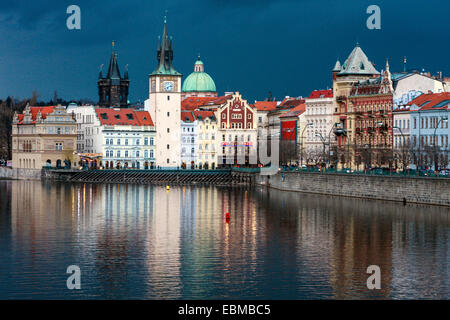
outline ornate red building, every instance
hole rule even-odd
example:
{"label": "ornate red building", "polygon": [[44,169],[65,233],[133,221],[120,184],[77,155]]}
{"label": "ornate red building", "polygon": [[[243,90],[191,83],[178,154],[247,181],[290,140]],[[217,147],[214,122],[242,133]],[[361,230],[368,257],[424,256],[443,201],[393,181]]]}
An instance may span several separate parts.
{"label": "ornate red building", "polygon": [[391,77],[387,61],[386,68],[381,77],[358,82],[352,88],[349,97],[354,112],[355,126],[352,144],[354,145],[354,163],[358,166],[364,163],[366,167],[373,166],[387,166],[392,160],[393,134],[393,90]]}

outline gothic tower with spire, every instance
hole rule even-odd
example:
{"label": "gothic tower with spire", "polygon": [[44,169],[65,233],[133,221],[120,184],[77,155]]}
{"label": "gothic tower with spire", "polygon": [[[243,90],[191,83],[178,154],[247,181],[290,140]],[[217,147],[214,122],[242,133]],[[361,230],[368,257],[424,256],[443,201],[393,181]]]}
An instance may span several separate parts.
{"label": "gothic tower with spire", "polygon": [[103,77],[102,69],[100,71],[98,81],[99,102],[99,106],[106,107],[127,107],[128,103],[129,83],[128,70],[125,70],[124,77],[121,76],[117,60],[117,54],[114,50],[114,41],[113,44],[113,50],[111,56],[109,65],[106,77]]}
{"label": "gothic tower with spire", "polygon": [[145,110],[149,111],[156,128],[156,165],[162,167],[176,167],[180,166],[181,160],[180,156],[181,146],[180,140],[181,136],[181,81],[182,75],[173,68],[173,45],[172,38],[168,36],[166,18],[165,18],[162,38],[159,39],[156,58],[157,58],[157,67],[149,76],[149,98],[145,102]]}

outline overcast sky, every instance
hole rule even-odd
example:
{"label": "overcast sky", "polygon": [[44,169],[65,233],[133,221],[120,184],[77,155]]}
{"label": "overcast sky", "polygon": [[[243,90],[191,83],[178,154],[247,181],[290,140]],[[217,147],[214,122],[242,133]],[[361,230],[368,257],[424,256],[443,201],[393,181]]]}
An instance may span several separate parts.
{"label": "overcast sky", "polygon": [[[391,71],[402,71],[403,57],[407,55],[408,67],[422,68],[433,73],[441,71],[449,77],[450,29],[450,0],[391,0],[387,1],[375,0],[175,0],[168,1],[130,0],[16,1],[0,1],[0,99],[10,95],[20,98],[28,97],[36,89],[44,100],[52,99],[54,90],[65,99],[89,98],[97,101],[97,81],[99,66],[104,63],[106,70],[111,52],[111,41],[115,40],[122,74],[126,63],[130,66],[130,101],[145,100],[148,94],[148,75],[156,66],[157,36],[162,34],[164,13],[167,9],[168,30],[174,41],[174,67],[186,77],[192,70],[199,52],[205,64],[205,70],[213,77],[220,95],[225,91],[239,91],[251,102],[266,98],[270,90],[275,97],[308,95],[313,89],[324,89],[331,86],[331,70],[337,58],[343,62],[357,42],[380,71],[389,57]],[[66,26],[66,7],[76,3],[81,9],[81,31],[68,30]],[[368,30],[366,9],[371,3],[381,7],[381,30]]]}

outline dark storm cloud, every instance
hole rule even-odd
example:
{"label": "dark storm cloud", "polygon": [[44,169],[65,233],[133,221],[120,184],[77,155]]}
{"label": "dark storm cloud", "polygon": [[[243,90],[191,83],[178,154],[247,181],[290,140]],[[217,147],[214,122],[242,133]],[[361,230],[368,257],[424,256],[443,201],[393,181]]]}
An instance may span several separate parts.
{"label": "dark storm cloud", "polygon": [[[408,55],[408,64],[450,74],[447,54],[450,44],[446,40],[450,32],[447,14],[450,7],[449,1],[430,0],[425,3],[418,0],[407,1],[359,0],[197,0],[143,1],[102,0],[98,1],[77,0],[73,1],[1,1],[0,6],[0,98],[7,95],[26,96],[35,88],[46,98],[51,98],[55,89],[59,95],[68,98],[97,97],[96,80],[99,64],[107,64],[111,50],[111,41],[116,39],[120,68],[129,63],[132,100],[143,100],[147,97],[148,75],[156,65],[155,53],[157,37],[162,31],[163,16],[167,10],[169,32],[174,38],[176,69],[186,76],[191,72],[196,56],[200,52],[205,63],[206,71],[212,75],[219,91],[238,90],[251,100],[264,98],[270,90],[279,98],[285,95],[307,95],[313,89],[325,88],[331,85],[330,72],[337,58],[344,60],[358,41],[371,60],[377,63],[377,70],[382,68],[386,58],[390,59],[391,69],[400,71],[403,56]],[[66,7],[72,4],[80,5],[82,15],[82,30],[69,32],[66,27]],[[366,7],[377,3],[382,9],[382,31],[370,31],[365,26],[367,16]]]}

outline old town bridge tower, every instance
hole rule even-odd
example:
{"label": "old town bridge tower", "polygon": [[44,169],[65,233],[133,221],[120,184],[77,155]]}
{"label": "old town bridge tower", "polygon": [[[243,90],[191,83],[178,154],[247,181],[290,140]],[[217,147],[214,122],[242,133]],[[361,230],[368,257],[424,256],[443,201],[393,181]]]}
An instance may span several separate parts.
{"label": "old town bridge tower", "polygon": [[117,54],[114,50],[114,41],[113,44],[113,51],[110,60],[108,71],[106,77],[103,77],[102,70],[100,70],[98,81],[99,106],[108,107],[128,107],[129,81],[127,66],[123,77],[121,76],[117,60]]}

